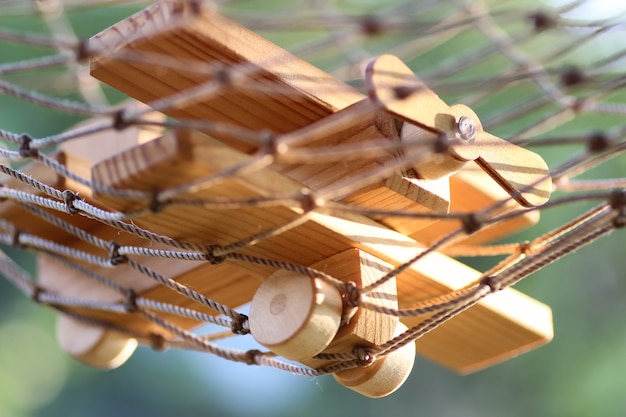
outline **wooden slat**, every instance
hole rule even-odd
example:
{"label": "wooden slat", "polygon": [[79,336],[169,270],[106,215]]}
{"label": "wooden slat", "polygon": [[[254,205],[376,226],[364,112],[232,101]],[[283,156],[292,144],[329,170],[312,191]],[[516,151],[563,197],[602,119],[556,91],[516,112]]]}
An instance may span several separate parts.
{"label": "wooden slat", "polygon": [[[491,304],[487,300],[464,314],[452,320],[458,324],[441,326],[443,336],[469,345],[475,341],[481,341],[480,345],[446,356],[441,355],[438,348],[428,344],[417,344],[419,352],[461,372],[494,363],[522,350],[547,342],[551,337],[549,308],[512,290],[507,290],[490,298],[511,299],[514,303]],[[355,246],[397,267],[422,251],[422,245],[363,216],[355,215],[340,216],[312,213],[307,222],[276,237],[261,241],[241,252],[258,256],[310,265]],[[122,154],[94,167],[93,178],[99,182],[119,187],[129,186],[151,189],[171,187],[194,180],[193,175],[203,177],[243,162],[249,157],[196,134],[190,133],[179,140],[173,135],[168,135]],[[225,244],[251,235],[265,228],[279,225],[300,215],[298,209],[287,207],[273,207],[250,211],[242,210],[215,211],[171,206],[161,211],[133,219],[136,224],[183,240],[207,244]],[[442,294],[472,282],[480,276],[478,272],[452,259],[433,252],[397,278],[397,286],[400,307],[407,307],[426,297]],[[300,185],[268,168],[253,173],[227,179],[215,186],[193,193],[193,197],[215,197],[244,198],[300,190]],[[229,297],[240,296],[240,292],[250,293],[255,290],[243,281],[226,290],[222,302],[234,304]],[[256,276],[267,276],[272,270],[245,264],[232,264]],[[112,208],[127,209],[128,201],[96,196]],[[150,293],[166,301],[172,301],[170,291],[164,288],[153,288]],[[159,162],[151,168],[148,158],[156,153],[149,148],[158,149]],[[470,333],[458,330],[472,327],[469,321],[482,323],[480,328]],[[213,289],[200,283],[196,289],[211,297]],[[189,169],[186,174],[180,176],[181,158]],[[205,277],[213,277],[212,266],[206,265]],[[405,320],[412,326],[424,318]],[[252,217],[255,223],[248,223]]]}
{"label": "wooden slat", "polygon": [[[207,64],[218,62],[239,73],[241,80],[226,88],[218,82],[216,95],[207,94],[200,100],[182,104],[164,112],[173,117],[183,119],[211,120],[235,124],[254,130],[266,130],[270,125],[275,133],[289,132],[355,103],[363,98],[357,91],[250,31],[221,16],[211,7],[196,7],[185,1],[162,1],[90,39],[90,49],[104,52],[92,60],[92,75],[145,103],[205,84],[212,80],[209,74],[200,72],[196,68],[207,68]],[[124,60],[124,54],[160,54],[164,60],[147,59],[143,62]],[[244,151],[251,150],[250,145],[233,137],[228,144]],[[183,64],[174,69],[168,64],[173,61]]]}
{"label": "wooden slat", "polygon": [[[207,91],[199,100],[184,100],[176,106],[162,110],[171,117],[229,123],[256,131],[272,130],[276,134],[288,133],[304,128],[323,118],[326,125],[330,123],[328,116],[365,99],[357,91],[239,25],[221,16],[211,7],[204,7],[181,0],[163,0],[93,37],[90,41],[90,48],[97,53],[90,64],[93,76],[139,100],[148,103],[197,88],[203,88]],[[314,189],[345,180],[347,172],[353,174],[368,167],[352,164],[348,170],[340,170],[338,163],[330,170],[322,165],[280,166],[281,172]],[[382,220],[386,224],[421,241],[421,229],[430,223],[423,221],[410,222],[405,219],[387,218]],[[516,227],[527,227],[536,221],[533,215],[525,215],[507,225],[501,233],[497,225],[481,233],[484,239],[496,238]],[[222,133],[212,133],[216,139],[245,152],[253,152],[257,147],[239,137]],[[470,182],[464,185],[462,194],[471,195],[482,190],[499,196],[500,187],[489,179],[480,185]],[[360,194],[373,191],[369,188],[351,196],[343,196],[348,201],[376,209],[382,208],[378,200]],[[372,122],[378,126],[360,139],[389,137],[389,128],[380,126],[373,117],[369,122],[358,119],[351,125],[362,126]],[[230,83],[226,84],[211,78],[208,65],[218,65],[231,72]],[[350,143],[355,134],[336,136],[324,143]],[[405,203],[401,207],[418,213],[424,210],[423,202],[432,202],[426,198],[421,204]],[[394,193],[379,183],[375,192],[392,199]],[[461,197],[451,193],[451,200]],[[438,211],[436,204],[428,209]]]}
{"label": "wooden slat", "polygon": [[[484,131],[477,115],[468,107],[458,103],[450,107],[418,79],[411,69],[395,56],[386,54],[380,56],[369,64],[367,68],[366,83],[370,97],[385,108],[390,113],[402,120],[433,132],[447,134],[455,130],[457,123],[461,141],[452,141],[447,152],[448,161],[443,163],[456,166],[459,161],[474,161],[517,201],[525,207],[535,207],[544,204],[548,199],[552,190],[552,182],[548,166],[540,155]],[[400,100],[397,93],[398,89],[405,89],[415,92]],[[462,124],[472,133],[468,135],[460,133]]]}
{"label": "wooden slat", "polygon": [[[546,342],[551,338],[551,320],[549,308],[513,290],[506,290],[494,295],[419,341],[417,345],[419,353],[459,372],[474,371]],[[135,188],[154,189],[191,181],[244,160],[246,156],[225,148],[197,135],[177,137],[169,135],[138,147],[131,148],[107,162],[94,166],[94,180],[106,182],[101,176],[112,175],[110,185],[130,184]],[[316,213],[306,224],[258,247],[249,253],[308,264],[313,264],[351,247],[358,247],[397,266],[415,255],[421,246],[410,239],[360,216],[335,217]],[[274,269],[227,261],[217,265],[146,258],[139,261],[151,268],[205,294],[219,302],[235,307],[249,301],[263,278],[271,273]],[[398,278],[399,306],[405,308],[426,297],[442,294],[475,280],[481,274],[443,255],[434,253]],[[62,295],[104,301],[123,301],[119,294],[109,292],[91,280],[44,259],[40,269],[40,284]],[[208,313],[213,312],[124,266],[113,269],[96,268],[96,272],[135,289],[145,296],[156,300],[199,309]],[[157,231],[190,233],[179,237],[207,243],[212,224],[199,225],[187,210],[165,211],[137,220],[138,225],[148,225]],[[271,170],[265,170],[261,173],[234,180],[220,189],[232,195],[249,195],[299,189],[299,185]],[[80,226],[106,240],[114,240],[123,245],[141,245],[143,241],[92,221]],[[162,332],[157,327],[134,315],[101,315],[97,317],[117,321],[136,330]],[[256,229],[247,224],[229,221],[231,238],[246,236]],[[267,216],[268,225],[299,214],[282,207],[277,213]],[[95,250],[79,240],[68,238],[64,243],[106,257],[104,251]],[[187,329],[198,325],[196,321],[163,314],[167,318]],[[80,174],[87,164],[68,157],[67,162],[71,169]],[[39,234],[57,239],[62,235],[57,229],[49,233],[42,229]],[[127,208],[127,202],[104,201],[114,207]],[[65,216],[69,222],[85,221],[84,216]],[[414,325],[424,318],[405,319],[406,325]],[[254,211],[247,217],[265,218],[265,214]],[[22,212],[9,217],[9,221],[24,216]],[[186,174],[180,175],[180,166],[184,166]],[[226,212],[227,217],[238,218],[231,212]]]}
{"label": "wooden slat", "polygon": [[[92,62],[93,75],[143,101],[150,101],[210,83],[208,74],[196,71],[208,63],[239,69],[231,74],[231,84],[216,83],[202,100],[187,101],[165,112],[173,117],[232,123],[255,130],[268,129],[301,140],[309,135],[314,139],[308,146],[325,146],[383,137],[398,139],[388,116],[375,114],[357,123],[353,113],[366,103],[358,92],[208,9],[189,7],[190,2],[166,0],[104,32],[90,41],[93,51],[106,51]],[[90,159],[90,147],[65,149],[69,165],[83,171],[94,163],[91,179],[120,188],[160,190],[189,183],[248,160],[255,148],[238,136],[213,135],[235,150],[195,133],[181,132],[178,136],[171,134],[136,147],[137,142]],[[509,289],[492,296],[417,342],[419,353],[460,372],[469,372],[497,362],[552,339],[550,308]],[[311,265],[355,247],[396,267],[413,258],[424,247],[411,238],[367,217],[355,214],[335,215],[312,212],[304,224],[240,251],[251,255]],[[198,207],[172,206],[134,219],[134,223],[160,233],[191,242],[224,245],[300,217],[303,213],[297,208],[286,206],[219,211]],[[304,186],[316,189],[336,186],[349,173],[369,171],[368,163],[360,162],[343,171],[330,164],[314,167],[283,163],[239,177],[229,177],[211,187],[195,190],[184,196],[199,198],[217,197],[246,198],[299,192]],[[271,268],[227,261],[214,265],[144,259],[145,264],[233,308],[249,301],[262,279],[273,272]],[[444,294],[476,280],[481,273],[438,253],[431,253],[396,279],[400,308],[406,308],[427,297]],[[339,196],[373,208],[383,208],[386,192],[392,192],[395,208],[425,210],[411,204],[411,187],[426,188],[400,177],[400,183],[374,184],[361,192],[374,194]],[[98,271],[125,285],[135,286],[142,295],[183,306],[190,305],[187,299],[134,273],[120,268]],[[58,270],[51,267],[43,269],[43,282],[62,294],[82,296],[94,289],[93,283],[77,276],[70,283],[58,278]],[[88,198],[96,198],[108,208],[126,210],[150,203],[116,199],[84,190]],[[460,181],[460,189],[451,193],[452,200],[486,188],[485,205],[497,200],[485,184]],[[95,223],[84,227],[99,236],[132,245],[136,239]],[[428,236],[420,230],[439,232],[438,224],[411,226],[392,224],[387,218],[381,221],[415,237]],[[416,197],[412,203],[426,204],[430,210],[441,210],[448,196],[438,187],[432,198]],[[105,317],[133,327],[154,329],[136,317],[126,314]],[[198,323],[165,315],[188,329]],[[423,317],[403,320],[409,326],[417,324]],[[68,243],[72,247],[87,248],[82,242],[75,240]],[[394,154],[382,155],[378,163],[392,159]],[[401,198],[396,192],[404,187],[409,191]],[[79,185],[69,182],[65,185],[80,191]],[[320,135],[326,128],[334,131],[332,135]],[[101,163],[102,155],[112,155],[111,159]],[[99,287],[92,295],[98,299]]]}
{"label": "wooden slat", "polygon": [[[383,344],[393,337],[398,323],[398,318],[366,309],[361,309],[339,331],[332,343],[322,353],[343,353],[352,351],[356,346],[377,346]],[[375,282],[391,270],[392,266],[367,253],[356,249],[350,249],[311,266],[314,268],[320,270],[344,282],[351,282],[360,287],[365,287]],[[385,307],[397,309],[398,305],[396,283],[396,279],[391,279],[377,289],[377,295],[373,296],[371,301]],[[315,368],[333,365],[332,362],[312,358],[302,363]]]}
{"label": "wooden slat", "polygon": [[[38,235],[43,236],[49,236],[56,235],[59,243],[73,238],[60,230],[28,212],[16,202],[11,200],[8,200],[0,202],[0,217],[9,221],[14,225],[16,230]],[[32,178],[54,187],[59,187],[63,185],[63,179],[58,176],[52,169],[37,163],[30,163],[21,170]],[[4,182],[4,186],[10,189],[15,189],[34,194],[40,194],[37,190],[31,186],[14,178],[10,177]],[[58,154],[54,154],[52,158],[63,158]],[[61,214],[62,217],[69,218],[69,214],[65,216]]]}
{"label": "wooden slat", "polygon": [[[491,177],[474,165],[459,172],[450,178],[450,190],[451,196],[450,213],[473,213],[491,207],[495,201],[502,201],[510,198],[503,189],[496,187],[489,187]],[[456,243],[471,244],[487,243],[510,235],[537,223],[539,219],[539,212],[532,211],[492,225],[488,225],[471,235],[462,237],[456,240]],[[459,220],[443,220],[426,226],[410,236],[426,245],[430,245],[462,226]],[[491,218],[521,208],[515,201],[510,200],[507,204],[497,210],[491,212],[487,215]]]}

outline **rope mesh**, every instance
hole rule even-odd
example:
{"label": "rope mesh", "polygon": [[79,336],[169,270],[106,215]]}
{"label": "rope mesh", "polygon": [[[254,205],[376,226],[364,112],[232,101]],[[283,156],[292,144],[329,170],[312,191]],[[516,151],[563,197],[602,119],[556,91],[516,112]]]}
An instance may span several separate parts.
{"label": "rope mesh", "polygon": [[[368,170],[358,177],[347,177],[315,189],[304,187],[288,193],[277,191],[251,197],[193,196],[199,190],[209,190],[232,178],[246,179],[269,167],[290,164],[307,165],[365,159],[396,152],[398,145],[383,136],[367,142],[313,148],[306,145],[306,136],[268,134],[272,127],[258,131],[214,120],[152,120],[144,109],[126,101],[111,103],[105,97],[111,91],[86,75],[89,58],[106,54],[108,50],[88,49],[86,39],[95,33],[76,33],[67,17],[77,16],[86,9],[116,7],[108,3],[49,0],[34,2],[9,1],[0,6],[0,16],[32,16],[41,25],[34,33],[0,27],[0,43],[27,52],[12,61],[0,56],[0,92],[3,106],[17,102],[86,120],[97,117],[97,123],[38,134],[3,120],[0,131],[3,144],[1,170],[7,176],[0,193],[4,206],[18,209],[83,242],[80,250],[68,240],[56,241],[54,234],[40,236],[6,218],[0,224],[0,242],[48,257],[98,284],[120,294],[122,302],[105,302],[66,297],[45,286],[2,253],[0,267],[4,277],[37,303],[48,305],[87,323],[110,328],[148,342],[158,340],[162,347],[198,349],[233,361],[269,366],[308,376],[325,374],[362,365],[364,355],[382,357],[420,338],[494,292],[507,288],[551,263],[625,225],[624,178],[588,178],[590,169],[622,160],[626,142],[626,106],[623,93],[625,49],[597,48],[624,34],[623,16],[595,20],[571,17],[589,2],[579,0],[554,9],[510,3],[442,1],[396,2],[354,13],[340,3],[303,1],[277,12],[250,11],[232,1],[217,4],[219,12],[263,35],[268,35],[298,56],[364,92],[363,64],[378,54],[393,53],[409,64],[424,82],[450,103],[463,102],[481,115],[484,129],[546,156],[555,186],[553,198],[541,207],[501,211],[511,198],[503,199],[477,211],[442,214],[366,208],[340,201],[345,196],[433,156],[430,143],[414,143],[410,153]],[[220,346],[212,337],[196,334],[166,318],[174,315],[231,329],[232,337],[250,337],[247,316],[237,311],[238,306],[227,306],[145,265],[150,258],[219,266],[223,261],[288,271],[325,280],[346,293],[355,289],[320,270],[282,258],[255,254],[249,250],[263,242],[291,232],[320,213],[326,216],[360,215],[375,219],[434,219],[455,224],[455,228],[376,281],[351,296],[363,308],[399,317],[431,315],[404,333],[368,351],[317,355],[333,363],[315,370],[281,361],[268,351],[237,351]],[[121,188],[99,183],[83,173],[70,171],[57,148],[104,132],[110,138],[134,128],[177,133],[189,128],[220,136],[226,133],[257,149],[246,161],[226,165],[212,173],[171,188],[147,190],[138,185]],[[454,256],[507,256],[469,285],[397,310],[381,305],[370,295],[388,280],[398,277],[434,251]],[[233,216],[254,210],[284,208],[299,215],[277,220],[268,228],[250,230],[249,236],[221,241],[185,241],[138,225],[135,221],[144,215],[178,208],[233,212]],[[262,86],[243,83],[254,67],[243,65],[235,70],[207,64],[193,67],[155,53],[126,55],[128,61],[150,63],[211,76],[209,82],[150,103],[153,108],[164,111],[188,102],[215,97],[233,86],[252,94],[264,92]],[[455,242],[490,225],[550,209],[560,210],[581,201],[597,207],[532,240],[491,246]],[[190,300],[183,306],[152,299],[102,273],[106,269],[132,269]],[[138,315],[162,330],[146,333],[99,318],[102,311]],[[103,197],[125,202],[127,209],[117,211],[69,189],[72,182]],[[54,172],[54,183],[28,174],[36,165]],[[109,239],[121,231],[136,243],[125,245]],[[374,102],[359,110],[364,117],[380,110]],[[340,120],[326,124],[329,131],[342,129]],[[139,10],[143,4],[130,3],[129,10]]]}

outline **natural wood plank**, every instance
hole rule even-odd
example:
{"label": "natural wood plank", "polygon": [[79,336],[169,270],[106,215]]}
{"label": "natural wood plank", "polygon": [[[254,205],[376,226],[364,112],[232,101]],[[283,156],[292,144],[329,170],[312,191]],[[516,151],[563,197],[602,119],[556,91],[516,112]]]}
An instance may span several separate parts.
{"label": "natural wood plank", "polygon": [[[351,247],[356,247],[396,266],[414,257],[421,247],[418,243],[371,220],[354,214],[342,216],[312,213],[308,222],[278,236],[260,242],[242,252],[264,257],[311,265]],[[182,146],[172,134],[143,145],[142,148],[154,147],[162,158],[164,149],[169,149],[170,163],[158,163],[153,169],[145,169],[149,161],[137,161],[138,157],[154,154],[147,149],[128,151],[137,153],[131,158],[120,155],[94,168],[94,178],[101,182],[121,187],[130,185],[152,189],[172,186],[194,180],[190,175],[175,175],[181,168],[174,162],[184,156],[189,172],[202,177],[241,163],[250,157],[191,133],[182,138]],[[471,334],[459,332],[457,327],[451,334],[446,332],[446,325],[442,326],[444,335],[468,344],[473,340],[481,340],[492,348],[486,356],[484,347],[465,349],[449,357],[441,357],[434,348],[416,346],[422,353],[460,371],[492,363],[491,358],[500,361],[512,350],[516,352],[549,340],[549,309],[540,303],[523,296],[513,312],[506,304],[495,308],[486,301],[470,310],[475,311],[479,318],[487,316],[491,322],[508,326],[516,337],[502,336],[499,332],[493,332],[491,324],[485,324]],[[302,214],[295,208],[279,207],[249,211],[241,210],[223,212],[172,207],[133,220],[139,225],[189,241],[210,244],[224,244],[248,236],[254,232],[289,220]],[[399,277],[397,282],[400,307],[407,307],[426,297],[442,294],[472,282],[480,276],[477,271],[437,253],[433,253]],[[215,186],[194,193],[195,197],[225,196],[233,198],[241,198],[300,190],[300,185],[270,169],[264,169],[253,173],[229,178]],[[128,201],[99,197],[109,206],[124,209],[129,208]],[[261,271],[254,265],[237,264],[248,272],[254,272],[258,275],[269,274],[268,270]],[[229,296],[235,296],[241,291],[254,291],[239,284],[229,291]],[[490,297],[518,297],[518,293],[512,289]],[[466,313],[453,320],[463,328],[467,317],[477,318]],[[516,315],[529,315],[538,321],[520,322]],[[236,220],[252,217],[258,222],[253,226]],[[167,298],[167,291],[156,288],[151,291]],[[120,164],[125,168],[116,170],[105,165]],[[198,287],[205,294],[212,296],[210,288]],[[123,173],[129,177],[118,176],[107,177],[112,172]],[[413,325],[423,318],[406,320],[409,325]],[[180,147],[189,145],[190,149],[180,153]],[[205,276],[213,276],[208,269]],[[133,165],[128,161],[136,161],[137,165]]]}
{"label": "natural wood plank", "polygon": [[[367,309],[359,309],[348,323],[342,327],[334,340],[323,352],[328,353],[335,353],[350,352],[357,346],[368,346],[373,347],[384,343],[393,337],[399,320],[397,317],[389,316]],[[360,287],[365,287],[373,283],[393,269],[391,265],[359,249],[348,249],[311,266],[344,282],[351,282]],[[369,301],[385,307],[398,309],[398,298],[395,279],[391,279],[379,288]],[[309,358],[302,362],[314,368],[331,365],[333,363]]]}
{"label": "natural wood plank", "polygon": [[[551,336],[549,308],[512,290],[507,290],[493,296],[421,340],[417,346],[421,354],[460,372],[478,369],[547,341]],[[285,234],[283,241],[270,242],[258,251],[259,255],[294,261],[311,265],[355,245],[397,266],[414,256],[420,246],[410,239],[359,216],[334,217],[315,213],[311,222]],[[175,137],[169,135],[136,148],[132,148],[105,164],[97,164],[93,173],[112,172],[115,184],[124,183],[124,176],[133,179],[126,182],[136,188],[142,186],[149,189],[191,181],[244,160],[245,156],[217,145],[207,138]],[[271,273],[273,269],[229,262],[213,265],[143,259],[146,265],[199,291],[222,303],[235,307],[249,301],[264,277]],[[425,297],[441,294],[475,280],[480,273],[435,252],[399,278],[400,307],[407,307]],[[47,264],[41,271],[41,283],[62,295],[107,300],[106,291],[88,279]],[[123,284],[134,287],[146,297],[211,312],[197,304],[125,267],[95,270]],[[233,181],[240,183],[235,187],[225,186],[226,192],[240,195],[256,195],[260,191],[271,193],[281,190],[299,189],[299,185],[275,172],[265,170],[262,175],[253,175]],[[156,231],[172,228],[184,230],[194,234],[184,237],[206,242],[206,237],[202,238],[204,225],[199,229],[194,217],[183,211],[169,213],[165,211],[137,221],[154,223]],[[143,243],[95,222],[85,228],[103,238],[129,245]],[[97,316],[119,322],[136,330],[162,332],[156,327],[133,315],[109,315]],[[197,325],[196,321],[163,315],[177,324],[189,328]],[[186,175],[173,175],[180,167],[170,162],[181,158],[187,168]],[[68,245],[95,252],[80,241],[73,240]],[[281,210],[282,215],[271,217],[267,221],[281,222],[290,211]],[[158,172],[169,166],[173,169],[154,176],[154,162]],[[101,168],[112,163],[121,166],[116,170]],[[415,325],[421,318],[405,320],[408,325]],[[252,229],[235,223],[247,235]],[[67,216],[69,221],[82,220],[83,216]],[[480,328],[468,333],[465,329],[473,329],[476,323],[482,323]],[[121,301],[118,294],[111,294],[111,301]],[[205,166],[206,161],[219,162],[218,166]],[[458,350],[450,352],[445,346],[459,346]],[[76,169],[80,165],[74,165],[69,157],[69,167]],[[128,153],[144,156],[129,158]],[[118,208],[129,207],[120,201]],[[490,307],[498,299],[505,301]],[[305,238],[307,245],[298,244]],[[98,173],[94,179],[102,182]],[[159,150],[152,153],[147,148]],[[260,216],[255,211],[249,215]]]}
{"label": "natural wood plank", "polygon": [[[232,73],[231,80],[233,84],[226,86],[216,82],[216,93],[163,112],[178,119],[212,120],[234,124],[253,130],[265,130],[271,125],[276,134],[292,131],[357,102],[363,98],[357,91],[250,31],[219,15],[214,8],[182,1],[161,1],[132,17],[97,35],[90,40],[90,49],[106,52],[92,59],[92,75],[144,102],[148,102],[213,81],[211,75],[193,68],[195,63],[202,63],[200,68],[207,68],[207,64],[220,62]],[[166,59],[160,60],[149,59],[142,63],[124,60],[124,54],[143,53],[161,54]],[[251,150],[250,144],[233,137],[228,139],[229,145],[245,151]],[[184,64],[174,68],[167,66],[174,60]],[[139,78],[145,81],[135,83]]]}
{"label": "natural wood plank", "polygon": [[[185,101],[175,107],[162,110],[168,115],[182,119],[197,119],[228,123],[256,131],[272,130],[276,134],[298,131],[299,136],[318,128],[311,125],[323,118],[322,127],[332,131],[332,114],[364,100],[364,96],[350,87],[237,24],[221,16],[212,8],[198,7],[182,0],[164,0],[98,34],[89,41],[96,54],[91,63],[92,75],[112,86],[146,103],[205,86],[208,92],[199,100]],[[346,180],[346,173],[364,172],[370,165],[351,164],[349,169],[341,170],[339,164],[309,164],[297,166],[282,165],[280,171],[314,189]],[[361,139],[390,137],[390,128],[371,118],[352,120],[344,130],[323,143],[319,143],[320,131],[315,134],[319,145],[349,143],[356,137]],[[412,233],[420,241],[419,230],[430,223],[422,220],[414,221],[394,217],[379,219],[399,231]],[[367,198],[373,189],[368,187],[359,193],[342,197],[349,202],[376,209],[382,208],[378,198]],[[249,142],[223,132],[212,135],[223,142],[245,152],[253,152],[256,148]],[[212,78],[210,71],[216,65],[231,72],[228,84]],[[403,202],[401,208],[419,213],[424,211],[424,205],[433,202],[427,198],[417,202]],[[462,193],[471,195],[478,189],[498,191],[500,186],[489,181],[477,188],[470,182]],[[383,184],[374,184],[375,194],[391,199],[396,198]],[[362,137],[363,132],[345,135],[347,129],[364,129],[369,123],[378,127]],[[495,226],[481,233],[485,237],[502,235]],[[512,225],[523,227],[534,223],[531,215]],[[427,208],[440,213],[440,206],[435,205]],[[408,180],[404,188],[416,188]],[[422,187],[422,194],[429,193],[428,188]],[[145,56],[144,60],[130,59]],[[408,189],[408,195],[417,195]]]}
{"label": "natural wood plank", "polygon": [[[11,222],[17,231],[25,232],[42,236],[56,236],[59,242],[64,242],[73,238],[68,234],[58,230],[55,226],[53,226],[27,211],[18,203],[12,200],[0,201],[0,217]],[[55,173],[52,169],[37,163],[31,163],[22,168],[23,173],[37,180],[54,187],[62,187],[64,182],[62,178]],[[30,193],[37,195],[41,194],[33,187],[23,182],[10,176],[3,184],[8,189],[14,189]],[[63,158],[63,156],[58,154],[53,154],[52,157],[58,159]],[[61,217],[68,218],[71,216],[60,213]],[[10,232],[8,229],[5,233]]]}
{"label": "natural wood plank", "polygon": [[[396,391],[406,380],[410,374],[414,364],[416,353],[415,344],[407,344],[383,357],[378,359],[368,367],[362,368],[363,367],[348,369],[334,373],[333,377],[341,384],[363,395],[373,398],[380,398],[388,395]],[[409,329],[402,323],[398,323],[394,336],[397,336]]]}
{"label": "natural wood plank", "polygon": [[[313,147],[330,146],[380,138],[399,139],[390,117],[374,112],[364,120],[355,117],[359,109],[371,105],[356,91],[206,8],[189,8],[187,1],[163,1],[91,40],[93,51],[107,51],[93,61],[93,74],[143,101],[152,101],[202,85],[210,87],[202,100],[190,100],[165,112],[172,116],[230,123],[254,130],[270,129]],[[552,337],[549,308],[510,289],[494,295],[420,340],[417,345],[420,353],[462,373],[478,369],[545,342]],[[94,164],[93,179],[120,188],[159,190],[193,182],[247,160],[256,148],[239,136],[214,134],[215,138],[240,151],[230,149],[200,135],[184,132],[177,136],[170,134],[137,147],[137,142],[110,152],[112,158],[106,162],[84,156],[82,163],[75,153],[89,153],[89,148],[66,149],[68,164],[82,171]],[[241,251],[258,256],[312,265],[355,247],[396,267],[414,257],[424,247],[412,239],[364,216],[353,214],[340,215],[311,212],[306,223]],[[224,211],[174,206],[137,218],[135,223],[179,239],[206,244],[226,244],[301,217],[302,209],[286,205],[264,209],[246,208]],[[308,166],[283,162],[250,174],[226,178],[221,182],[183,195],[196,198],[245,198],[297,192],[306,186],[320,191],[338,185],[347,175],[367,173],[374,166],[396,157],[392,151],[373,161],[360,161],[338,170],[332,162]],[[250,300],[262,279],[274,271],[270,268],[228,261],[218,265],[170,262],[164,265],[149,259],[146,264],[233,308]],[[474,281],[481,274],[441,254],[432,253],[397,278],[398,306],[406,308],[426,297],[443,294]],[[371,195],[348,194],[337,197],[373,208],[385,208],[385,195],[395,198],[394,203],[412,210],[442,210],[447,195],[439,189],[426,199],[427,188],[403,175],[394,180],[372,184],[359,191]],[[190,301],[167,289],[121,268],[101,272],[126,285],[135,285],[142,295],[184,306]],[[66,282],[51,274],[43,280],[59,293],[81,295],[94,289],[79,278]],[[150,203],[119,200],[84,190],[89,198],[97,198],[108,207],[125,210]],[[102,316],[137,329],[159,330],[129,314]],[[214,79],[202,70],[205,63],[223,65],[231,71],[226,81],[222,72]],[[418,238],[424,225],[408,226],[380,220]],[[130,54],[160,54],[163,59],[155,64],[154,55],[144,61],[124,59]],[[85,227],[103,237],[118,233],[97,225]],[[465,195],[486,185],[464,184],[459,193]],[[193,327],[197,322],[166,316],[182,326]],[[118,236],[113,238],[121,244],[132,244],[134,237]],[[423,317],[404,320],[409,325],[416,325]],[[85,248],[83,242],[71,241],[72,247]],[[183,65],[170,66],[170,57]],[[70,188],[81,188],[69,181]]]}
{"label": "natural wood plank", "polygon": [[[392,114],[405,121],[433,132],[449,135],[453,134],[455,140],[450,142],[444,165],[451,164],[453,170],[457,170],[458,161],[474,161],[520,204],[526,207],[534,207],[544,204],[550,196],[552,189],[552,183],[548,166],[540,155],[490,134],[483,129],[478,117],[469,107],[459,104],[449,106],[418,79],[411,69],[398,58],[392,55],[383,55],[370,62],[366,72],[366,82],[370,97]],[[397,94],[402,90],[406,94]]]}
{"label": "natural wood plank", "polygon": [[[508,194],[501,188],[488,186],[491,179],[485,172],[476,166],[465,168],[450,178],[450,190],[451,196],[450,213],[474,213],[491,207],[497,201],[503,201],[509,198]],[[498,223],[485,226],[473,234],[460,236],[454,243],[473,244],[487,243],[505,237],[536,224],[539,220],[539,212],[532,211]],[[410,236],[426,245],[430,245],[462,226],[460,220],[442,220],[426,226]],[[487,218],[493,218],[505,213],[521,209],[517,203],[511,200],[500,208],[489,213]]]}

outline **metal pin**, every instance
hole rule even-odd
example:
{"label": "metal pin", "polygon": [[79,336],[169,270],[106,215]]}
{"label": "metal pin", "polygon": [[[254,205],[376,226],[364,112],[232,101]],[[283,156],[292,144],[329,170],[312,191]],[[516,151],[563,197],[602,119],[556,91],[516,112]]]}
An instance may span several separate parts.
{"label": "metal pin", "polygon": [[461,116],[457,123],[457,131],[461,139],[472,143],[476,135],[476,126],[474,122],[471,117],[467,116]]}

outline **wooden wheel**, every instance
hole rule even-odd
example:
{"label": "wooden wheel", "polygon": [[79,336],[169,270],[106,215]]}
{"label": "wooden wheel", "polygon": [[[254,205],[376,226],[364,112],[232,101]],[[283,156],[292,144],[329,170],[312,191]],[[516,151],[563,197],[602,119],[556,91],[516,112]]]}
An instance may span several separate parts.
{"label": "wooden wheel", "polygon": [[59,345],[65,352],[74,358],[92,367],[100,369],[111,369],[119,367],[131,357],[138,345],[137,340],[121,333],[96,326],[83,323],[63,314],[59,314],[57,319],[56,332]]}
{"label": "wooden wheel", "polygon": [[280,271],[268,277],[258,289],[252,301],[250,312],[250,330],[257,342],[283,357],[294,360],[302,360],[310,358],[323,351],[333,340],[340,326],[343,311],[341,294],[337,288],[320,279],[310,278],[292,272]]}

